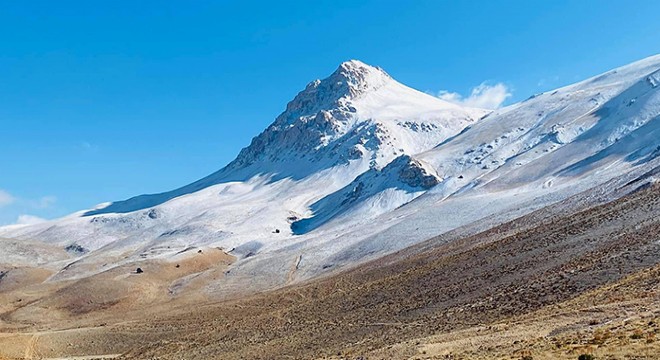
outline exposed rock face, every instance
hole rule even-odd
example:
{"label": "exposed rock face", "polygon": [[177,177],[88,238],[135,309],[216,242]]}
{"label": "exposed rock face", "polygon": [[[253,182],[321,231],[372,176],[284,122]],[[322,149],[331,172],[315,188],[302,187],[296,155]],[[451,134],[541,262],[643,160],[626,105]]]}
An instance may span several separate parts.
{"label": "exposed rock face", "polygon": [[655,89],[656,88],[660,85],[660,70],[658,71],[657,71],[648,76],[647,81],[651,87]]}
{"label": "exposed rock face", "polygon": [[371,213],[388,211],[382,209],[391,209],[413,199],[423,192],[439,184],[442,180],[430,166],[408,155],[400,155],[382,169],[372,168],[359,176],[352,182],[340,190],[318,201],[311,206],[314,212],[314,216],[296,221],[291,224],[291,229],[294,234],[302,234],[312,231],[332,219],[344,216],[352,211],[352,207],[376,198],[384,192],[399,192],[399,201],[387,201],[379,206],[370,208]]}
{"label": "exposed rock face", "polygon": [[418,188],[429,189],[441,182],[440,178],[430,166],[426,166],[419,161],[407,155],[403,155],[396,159],[390,164],[394,167],[401,167],[398,172],[400,181],[414,188]]}
{"label": "exposed rock face", "polygon": [[[242,150],[236,160],[232,163],[231,167],[242,167],[259,160],[278,161],[301,155],[328,145],[331,141],[345,135],[352,130],[351,123],[356,112],[351,102],[366,92],[376,90],[391,81],[391,77],[380,68],[370,66],[354,59],[341,64],[337,70],[326,79],[313,81],[288,104],[286,110],[262,133],[253,139],[249,147]],[[347,154],[348,158],[354,157],[355,153]]]}

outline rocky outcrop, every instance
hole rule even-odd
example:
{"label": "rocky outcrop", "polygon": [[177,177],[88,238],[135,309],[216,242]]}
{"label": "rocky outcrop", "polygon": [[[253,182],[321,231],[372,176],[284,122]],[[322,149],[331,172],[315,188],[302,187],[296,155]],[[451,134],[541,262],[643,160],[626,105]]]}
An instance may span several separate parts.
{"label": "rocky outcrop", "polygon": [[351,121],[357,112],[350,102],[366,92],[376,90],[393,79],[381,69],[367,65],[359,61],[351,60],[341,64],[337,70],[326,79],[313,81],[288,104],[286,110],[262,133],[253,139],[250,145],[242,150],[236,160],[229,165],[234,169],[249,165],[259,160],[274,161],[295,158],[328,145],[331,141],[347,134],[352,130]]}
{"label": "rocky outcrop", "polygon": [[440,183],[441,179],[431,167],[407,155],[398,157],[382,171],[387,171],[390,166],[395,169],[398,168],[398,177],[401,182],[413,188],[419,188],[428,189]]}

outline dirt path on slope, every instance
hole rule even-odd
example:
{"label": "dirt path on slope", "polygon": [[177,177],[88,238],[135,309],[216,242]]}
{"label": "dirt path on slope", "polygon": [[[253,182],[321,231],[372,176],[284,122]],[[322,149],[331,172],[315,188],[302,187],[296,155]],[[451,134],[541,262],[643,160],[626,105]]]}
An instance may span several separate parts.
{"label": "dirt path on slope", "polygon": [[37,347],[36,347],[39,337],[39,335],[35,334],[33,335],[32,335],[26,346],[24,354],[24,358],[30,360],[37,358],[41,358],[38,354]]}
{"label": "dirt path on slope", "polygon": [[295,279],[296,273],[302,260],[302,255],[298,255],[295,259],[287,275],[287,279],[285,284],[288,285],[292,283]]}
{"label": "dirt path on slope", "polygon": [[[141,340],[137,339],[134,333],[111,334],[117,326],[128,326],[127,321],[137,321],[148,322],[154,314],[174,313],[208,301],[202,290],[211,280],[223,277],[225,269],[236,259],[219,249],[209,248],[201,252],[191,251],[176,257],[171,261],[153,260],[124,265],[81,280],[50,283],[31,282],[29,287],[0,291],[0,297],[4,302],[0,312],[0,356],[28,359],[69,358],[99,354],[95,358],[114,357],[139,345]],[[135,267],[141,267],[144,272],[139,274],[135,273]],[[34,271],[24,272],[30,276]]]}

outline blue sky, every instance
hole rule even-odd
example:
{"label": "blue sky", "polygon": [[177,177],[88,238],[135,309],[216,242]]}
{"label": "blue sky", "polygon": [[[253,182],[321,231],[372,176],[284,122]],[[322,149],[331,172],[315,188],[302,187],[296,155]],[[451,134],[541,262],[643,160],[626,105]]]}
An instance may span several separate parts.
{"label": "blue sky", "polygon": [[273,1],[0,1],[0,225],[32,220],[24,215],[53,218],[103,202],[172,189],[211,173],[226,164],[283,110],[287,102],[311,80],[329,75],[341,61],[354,58],[382,67],[398,80],[420,90],[453,98],[468,97],[474,88],[485,82],[492,94],[512,93],[505,103],[518,101],[538,92],[555,88],[660,52],[660,2],[654,0],[622,1]]}

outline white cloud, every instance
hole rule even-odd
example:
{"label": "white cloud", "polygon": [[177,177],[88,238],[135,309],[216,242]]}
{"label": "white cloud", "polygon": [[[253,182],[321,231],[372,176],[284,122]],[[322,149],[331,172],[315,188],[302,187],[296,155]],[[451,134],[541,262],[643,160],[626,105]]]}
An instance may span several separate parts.
{"label": "white cloud", "polygon": [[16,199],[9,193],[5,191],[0,189],[0,207],[11,205]]}
{"label": "white cloud", "polygon": [[44,196],[34,202],[34,207],[38,209],[43,209],[48,208],[55,204],[57,200],[58,199],[54,196]]}
{"label": "white cloud", "polygon": [[471,91],[470,96],[464,97],[460,94],[454,92],[442,91],[438,92],[437,96],[441,99],[464,106],[488,109],[495,109],[500,107],[506,99],[512,96],[510,89],[505,84],[501,83],[490,85],[484,82],[475,87]]}
{"label": "white cloud", "polygon": [[36,224],[47,221],[47,220],[36,216],[24,214],[20,215],[19,214],[16,224],[23,225],[29,225]]}

